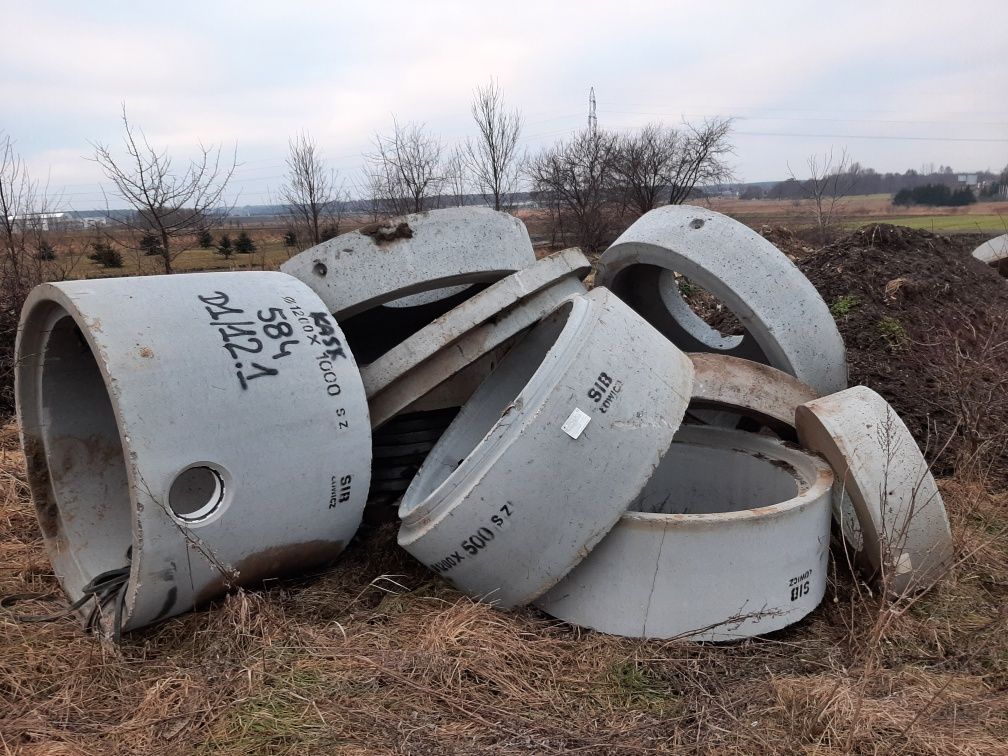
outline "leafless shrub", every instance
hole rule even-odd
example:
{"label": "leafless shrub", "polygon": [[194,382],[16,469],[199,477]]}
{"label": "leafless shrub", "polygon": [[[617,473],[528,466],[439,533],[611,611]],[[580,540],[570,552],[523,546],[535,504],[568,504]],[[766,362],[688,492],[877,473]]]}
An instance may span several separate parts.
{"label": "leafless shrub", "polygon": [[573,241],[589,254],[599,253],[613,238],[622,209],[616,188],[615,165],[618,148],[618,138],[614,133],[587,127],[565,142],[561,141],[531,159],[526,170],[541,204],[556,207],[556,220],[573,235]]}
{"label": "leafless shrub", "polygon": [[280,191],[280,199],[286,205],[291,218],[292,229],[298,242],[311,246],[318,245],[329,230],[338,235],[342,212],[343,193],[335,170],[327,168],[318,145],[308,132],[304,132],[289,140],[289,153],[286,159],[287,171],[287,182]]}
{"label": "leafless shrub", "polygon": [[440,138],[429,133],[424,124],[412,123],[401,125],[394,120],[392,133],[388,135],[376,134],[374,141],[374,151],[364,156],[369,165],[369,175],[375,179],[375,186],[381,203],[396,214],[419,212],[434,206],[446,180],[444,161],[444,148]]}
{"label": "leafless shrub", "polygon": [[803,194],[812,201],[816,224],[818,228],[821,242],[825,244],[829,239],[830,233],[842,208],[842,201],[855,186],[861,171],[860,165],[849,158],[845,147],[837,157],[831,147],[824,155],[812,154],[807,161],[809,179],[799,180],[789,166],[789,173],[792,180],[796,181]]}
{"label": "leafless shrub", "polygon": [[915,341],[912,346],[921,362],[928,365],[935,377],[934,384],[914,398],[944,420],[943,425],[950,428],[949,435],[955,437],[956,443],[948,445],[954,457],[947,464],[959,474],[985,480],[991,476],[1008,485],[1008,428],[1003,423],[1008,411],[1008,312],[982,318],[977,313],[950,309],[932,337],[925,341]]}

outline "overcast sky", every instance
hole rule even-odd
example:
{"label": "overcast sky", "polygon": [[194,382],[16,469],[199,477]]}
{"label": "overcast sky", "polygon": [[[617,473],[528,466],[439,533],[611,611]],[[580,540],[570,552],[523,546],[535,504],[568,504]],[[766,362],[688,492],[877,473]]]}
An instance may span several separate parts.
{"label": "overcast sky", "polygon": [[1008,160],[1008,0],[883,2],[635,2],[399,2],[310,3],[288,0],[229,2],[61,2],[0,0],[0,130],[9,133],[36,176],[64,195],[64,205],[81,210],[104,206],[89,140],[121,146],[120,104],[151,140],[184,160],[199,141],[236,145],[240,165],[233,183],[240,204],[266,203],[281,183],[288,136],[306,128],[313,134],[330,162],[352,185],[372,135],[390,128],[392,119],[423,121],[450,143],[471,133],[469,104],[474,86],[494,76],[525,119],[523,142],[530,150],[564,137],[586,123],[589,87],[595,86],[599,126],[622,130],[659,119],[669,124],[718,116],[734,118],[735,170],[740,181],[786,178],[789,163],[799,174],[809,153],[843,146],[863,164],[884,172],[944,163],[958,170],[1002,169]]}

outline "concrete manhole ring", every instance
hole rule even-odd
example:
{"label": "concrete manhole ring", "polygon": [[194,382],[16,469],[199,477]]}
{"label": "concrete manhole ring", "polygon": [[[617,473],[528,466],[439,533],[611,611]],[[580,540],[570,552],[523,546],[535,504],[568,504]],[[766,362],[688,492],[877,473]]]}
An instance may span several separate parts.
{"label": "concrete manhole ring", "polygon": [[825,591],[829,548],[832,472],[822,460],[773,438],[723,428],[684,426],[642,493],[604,539],[570,574],[534,603],[559,620],[609,633],[634,637],[727,641],[778,630],[803,618],[819,604]]}
{"label": "concrete manhole ring", "polygon": [[[670,444],[688,403],[693,370],[689,359],[609,291],[600,287],[587,295],[574,295],[510,350],[499,368],[481,385],[434,448],[404,496],[400,509],[399,545],[465,592],[505,608],[532,601],[574,567],[606,533],[642,488]],[[564,485],[543,485],[561,479]]]}
{"label": "concrete manhole ring", "polygon": [[[790,374],[823,395],[840,390],[848,385],[844,345],[828,308],[814,287],[783,253],[758,234],[737,221],[705,208],[686,206],[665,206],[648,212],[628,228],[601,257],[596,282],[611,289],[683,350],[722,353],[768,364]],[[743,336],[723,336],[702,320],[682,297],[675,276],[678,272],[720,300],[738,319],[746,331]]]}
{"label": "concrete manhole ring", "polygon": [[575,248],[553,254],[490,286],[427,325],[362,369],[362,377],[369,400],[372,424],[376,428],[433,391],[440,385],[535,324],[571,296],[586,291],[581,281],[591,268],[588,260]]}
{"label": "concrete manhole ring", "polygon": [[283,273],[243,272],[72,281],[36,287],[23,310],[17,350],[16,396],[31,487],[45,541],[55,571],[71,601],[81,598],[83,587],[100,573],[129,566],[129,581],[123,597],[123,629],[133,629],[185,611],[221,594],[232,585],[245,585],[334,559],[358,528],[369,485],[372,440],[366,400],[357,365],[328,309],[306,285]]}
{"label": "concrete manhole ring", "polygon": [[949,522],[940,492],[916,442],[903,422],[883,398],[866,386],[856,386],[841,392],[805,403],[796,411],[796,427],[803,446],[823,455],[834,469],[838,484],[850,499],[857,515],[863,540],[858,560],[873,570],[882,586],[897,595],[928,588],[948,570],[955,558]]}

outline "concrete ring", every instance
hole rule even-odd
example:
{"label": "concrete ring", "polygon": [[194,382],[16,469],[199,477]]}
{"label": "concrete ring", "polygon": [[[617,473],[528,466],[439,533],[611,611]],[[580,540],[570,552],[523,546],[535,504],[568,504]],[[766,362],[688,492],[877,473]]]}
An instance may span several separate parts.
{"label": "concrete ring", "polygon": [[577,249],[568,249],[550,256],[490,286],[435,320],[362,369],[361,374],[369,400],[372,425],[377,428],[436,389],[442,383],[535,324],[571,296],[585,291],[581,279],[590,271],[590,263]]}
{"label": "concrete ring", "polygon": [[130,630],[188,610],[234,587],[318,565],[337,556],[358,527],[370,483],[371,438],[366,401],[357,366],[327,308],[307,286],[281,272],[217,273],[76,281],[36,286],[24,305],[17,346],[16,397],[29,478],[41,528],[53,567],[71,601],[82,598],[82,588],[100,573],[130,565],[122,627]]}
{"label": "concrete ring", "polygon": [[593,548],[642,489],[673,438],[688,403],[693,371],[689,359],[605,288],[597,288],[587,295],[574,295],[519,342],[472,397],[432,451],[401,501],[399,544],[465,593],[506,608],[532,601],[565,575]]}
{"label": "concrete ring", "polygon": [[817,398],[819,394],[810,387],[788,374],[767,365],[727,355],[707,353],[689,353],[695,372],[691,407],[707,410],[724,411],[754,420],[784,437],[793,436],[795,410],[800,405]]}
{"label": "concrete ring", "polygon": [[[709,209],[687,206],[665,206],[648,212],[628,228],[601,257],[596,282],[611,289],[683,350],[722,353],[768,364],[790,374],[822,394],[841,390],[848,384],[844,345],[828,308],[815,288],[783,253],[745,225]],[[743,336],[722,336],[701,319],[683,299],[674,274],[681,273],[719,299],[739,320],[746,331]]]}
{"label": "concrete ring", "polygon": [[888,593],[899,595],[928,588],[946,573],[954,559],[953,543],[945,506],[934,479],[916,442],[903,422],[883,398],[866,386],[856,386],[841,392],[805,403],[796,410],[796,425],[802,445],[825,456],[836,474],[838,483],[850,498],[859,523],[863,544],[857,559],[875,571],[878,582]]}
{"label": "concrete ring", "polygon": [[642,493],[604,539],[569,575],[534,603],[559,620],[613,634],[645,638],[729,641],[769,632],[799,621],[819,604],[825,592],[829,549],[832,472],[820,459],[773,438],[722,428],[684,426]]}

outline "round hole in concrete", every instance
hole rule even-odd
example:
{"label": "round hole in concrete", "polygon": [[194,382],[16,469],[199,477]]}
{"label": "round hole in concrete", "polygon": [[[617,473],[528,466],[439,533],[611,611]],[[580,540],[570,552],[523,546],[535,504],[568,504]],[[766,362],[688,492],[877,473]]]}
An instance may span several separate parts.
{"label": "round hole in concrete", "polygon": [[325,277],[328,272],[327,266],[321,262],[316,262],[313,267],[313,271],[317,276],[321,277]]}
{"label": "round hole in concrete", "polygon": [[225,486],[223,477],[217,470],[205,465],[196,465],[183,470],[175,479],[170,487],[168,501],[170,509],[178,518],[187,522],[198,522],[208,517],[216,511],[224,500]]}
{"label": "round hole in concrete", "polygon": [[690,226],[694,229],[700,229],[704,224],[704,219],[696,218],[691,221]]}
{"label": "round hole in concrete", "polygon": [[666,307],[682,328],[708,349],[714,351],[727,351],[739,346],[744,338],[745,331],[735,314],[714,295],[684,275],[679,275],[669,270],[664,270],[660,273],[658,283],[659,293]]}
{"label": "round hole in concrete", "polygon": [[662,266],[640,263],[627,266],[614,275],[608,285],[612,291],[681,349],[685,351],[725,353],[763,363],[768,361],[756,341],[744,328],[733,311],[717,296],[699,282],[702,274],[695,277]]}

